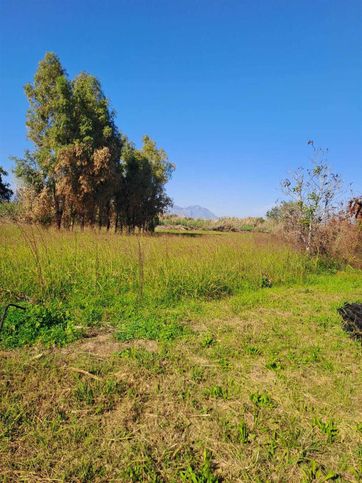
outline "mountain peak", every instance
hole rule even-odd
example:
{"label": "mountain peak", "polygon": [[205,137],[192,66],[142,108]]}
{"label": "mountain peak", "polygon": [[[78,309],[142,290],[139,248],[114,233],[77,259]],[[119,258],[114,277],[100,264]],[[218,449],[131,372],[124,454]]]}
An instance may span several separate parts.
{"label": "mountain peak", "polygon": [[173,205],[168,212],[175,215],[182,217],[197,219],[203,219],[210,220],[217,219],[217,216],[209,210],[199,205],[194,205],[186,207],[181,207],[177,205]]}

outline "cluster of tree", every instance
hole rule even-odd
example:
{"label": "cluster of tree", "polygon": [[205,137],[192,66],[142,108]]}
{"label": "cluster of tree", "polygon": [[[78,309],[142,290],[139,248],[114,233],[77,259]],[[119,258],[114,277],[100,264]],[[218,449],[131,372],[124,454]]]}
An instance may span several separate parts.
{"label": "cluster of tree", "polygon": [[164,212],[171,201],[166,194],[165,186],[174,169],[165,152],[157,147],[154,141],[147,136],[143,137],[143,146],[139,149],[120,132],[115,124],[115,114],[103,92],[100,83],[94,76],[82,72],[71,81],[56,55],[48,52],[39,64],[33,83],[25,85],[25,92],[30,104],[27,116],[28,137],[34,143],[34,150],[26,152],[23,158],[15,158],[16,165],[15,173],[22,186],[19,192],[19,197],[29,219],[46,224],[56,223],[57,227],[72,227],[75,223],[110,227],[131,232],[137,229],[152,231],[157,223],[158,216]]}

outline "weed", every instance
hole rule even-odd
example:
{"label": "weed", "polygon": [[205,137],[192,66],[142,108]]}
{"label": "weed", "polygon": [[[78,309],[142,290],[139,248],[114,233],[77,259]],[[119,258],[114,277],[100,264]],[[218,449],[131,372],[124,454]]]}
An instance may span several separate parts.
{"label": "weed", "polygon": [[95,414],[101,414],[112,409],[115,405],[117,400],[124,395],[127,390],[127,386],[123,383],[121,383],[113,379],[104,379],[106,380],[98,381],[78,380],[73,392],[75,399],[82,405],[89,406],[93,406]]}
{"label": "weed", "polygon": [[262,352],[258,347],[254,346],[247,346],[246,348],[246,352],[251,355],[261,355],[262,353]]}
{"label": "weed", "polygon": [[205,348],[211,347],[212,345],[216,344],[216,340],[214,336],[211,334],[206,334],[203,339],[201,345]]}
{"label": "weed", "polygon": [[191,376],[192,380],[198,383],[199,383],[205,380],[205,369],[201,367],[195,367],[193,368],[192,369]]}
{"label": "weed", "polygon": [[271,359],[268,363],[267,361],[266,368],[276,371],[277,371],[282,369],[282,365],[280,361],[281,360],[275,359]]}
{"label": "weed", "polygon": [[221,480],[214,474],[211,456],[210,452],[204,449],[203,455],[203,459],[201,464],[198,468],[193,465],[189,465],[185,471],[181,472],[180,477],[181,477],[181,481],[189,483],[217,483]]}
{"label": "weed", "polygon": [[244,420],[239,423],[238,430],[238,439],[241,443],[245,444],[249,442],[249,430],[247,425]]}
{"label": "weed", "polygon": [[319,428],[322,433],[326,434],[327,438],[327,441],[330,443],[334,442],[337,436],[338,430],[336,425],[334,421],[332,420],[323,421],[322,419],[318,418],[317,417],[314,421],[315,425]]}
{"label": "weed", "polygon": [[0,344],[9,348],[20,347],[24,345],[30,345],[36,342],[40,342],[47,346],[58,345],[63,345],[72,341],[79,337],[80,333],[74,327],[71,321],[69,313],[60,306],[54,304],[50,305],[33,305],[27,304],[24,311],[14,311],[10,312],[3,330],[0,334]]}
{"label": "weed", "polygon": [[274,405],[274,403],[272,399],[268,394],[269,393],[264,392],[260,393],[258,392],[250,395],[250,400],[259,408],[266,407],[270,407]]}
{"label": "weed", "polygon": [[326,471],[323,466],[319,464],[314,460],[312,459],[309,463],[303,466],[303,472],[305,477],[304,480],[305,482],[322,481],[331,481],[339,479],[339,475],[333,471]]}
{"label": "weed", "polygon": [[218,385],[215,385],[205,390],[205,394],[209,397],[211,398],[222,399],[227,399],[228,397],[228,391],[222,387]]}
{"label": "weed", "polygon": [[95,400],[94,396],[94,392],[91,384],[87,381],[85,381],[79,380],[78,383],[75,388],[74,392],[75,398],[79,401],[88,405],[93,405]]}
{"label": "weed", "polygon": [[166,341],[175,339],[185,334],[185,326],[179,322],[182,312],[180,314],[176,311],[172,313],[167,313],[162,316],[155,310],[146,310],[131,309],[127,312],[123,312],[122,317],[123,321],[119,324],[119,328],[117,334],[117,338],[123,341],[127,341],[135,339],[145,339]]}

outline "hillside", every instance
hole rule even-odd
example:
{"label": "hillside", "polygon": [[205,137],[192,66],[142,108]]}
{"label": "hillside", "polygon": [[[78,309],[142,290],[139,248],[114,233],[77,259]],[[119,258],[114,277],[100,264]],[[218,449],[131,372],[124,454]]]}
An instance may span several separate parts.
{"label": "hillside", "polygon": [[181,207],[177,205],[173,205],[169,210],[169,213],[182,217],[187,218],[199,219],[210,220],[214,220],[218,218],[217,216],[208,209],[198,205],[194,205],[186,207]]}

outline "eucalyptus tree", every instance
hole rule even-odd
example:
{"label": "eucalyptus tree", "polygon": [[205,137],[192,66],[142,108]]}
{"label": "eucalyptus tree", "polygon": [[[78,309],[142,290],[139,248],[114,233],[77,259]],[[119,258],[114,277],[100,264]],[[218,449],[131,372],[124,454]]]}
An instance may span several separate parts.
{"label": "eucalyptus tree", "polygon": [[144,136],[142,148],[138,149],[120,133],[115,123],[115,114],[103,92],[100,82],[94,76],[83,72],[70,81],[56,54],[47,53],[39,65],[32,84],[26,84],[25,90],[29,103],[27,119],[28,136],[35,148],[25,152],[23,159],[16,159],[16,175],[23,183],[23,199],[27,201],[28,213],[32,213],[37,221],[44,223],[56,222],[57,226],[71,226],[78,222],[83,226],[96,224],[110,226],[113,218],[117,227],[128,227],[129,232],[137,228],[153,231],[158,215],[164,212],[170,201],[165,191],[165,186],[174,169],[164,150],[158,148],[150,137]]}
{"label": "eucalyptus tree", "polygon": [[165,191],[165,184],[170,178],[174,169],[174,165],[170,163],[164,150],[158,149],[154,141],[149,136],[144,136],[142,149],[137,149],[132,142],[125,142],[122,154],[122,161],[120,166],[121,174],[119,188],[116,197],[116,218],[118,227],[127,227],[128,232],[132,232],[137,228],[146,231],[153,231],[156,225],[159,215],[165,212],[166,208],[170,205],[171,201]]}
{"label": "eucalyptus tree", "polygon": [[0,166],[0,202],[9,201],[10,201],[12,194],[13,196],[13,192],[10,188],[10,185],[2,178],[6,176],[7,176],[8,173]]}
{"label": "eucalyptus tree", "polygon": [[26,123],[28,131],[28,138],[34,143],[34,149],[26,153],[24,158],[17,160],[15,172],[28,188],[34,189],[36,194],[42,192],[48,194],[52,205],[48,210],[53,210],[57,225],[60,227],[63,213],[63,200],[57,191],[57,183],[55,171],[59,152],[63,147],[71,142],[73,138],[73,122],[72,91],[71,84],[64,69],[61,64],[59,58],[53,53],[48,52],[40,63],[36,72],[33,83],[26,84],[24,89],[29,102],[29,106]]}
{"label": "eucalyptus tree", "polygon": [[118,167],[122,145],[122,140],[114,121],[114,112],[110,109],[108,100],[105,96],[97,79],[89,74],[81,73],[72,83],[74,130],[74,135],[72,143],[62,149],[58,160],[57,173],[60,180],[59,191],[64,197],[67,209],[72,219],[76,217],[80,219],[82,225],[88,223],[92,225],[98,220],[99,225],[110,224],[110,218],[111,206],[119,173]]}

